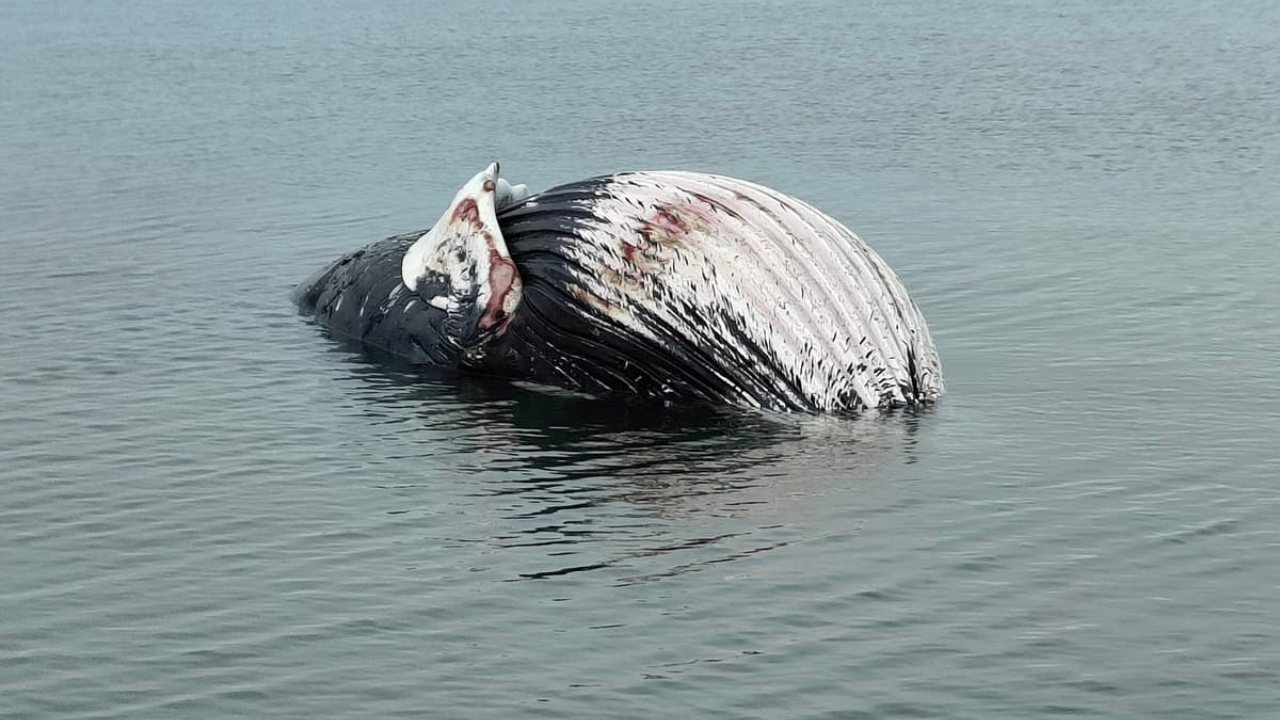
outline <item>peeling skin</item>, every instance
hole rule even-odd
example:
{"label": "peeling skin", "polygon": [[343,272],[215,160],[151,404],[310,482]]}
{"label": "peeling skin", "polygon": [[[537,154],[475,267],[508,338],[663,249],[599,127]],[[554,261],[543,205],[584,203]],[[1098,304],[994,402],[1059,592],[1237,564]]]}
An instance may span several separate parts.
{"label": "peeling skin", "polygon": [[690,238],[699,234],[704,235],[712,233],[717,220],[710,210],[699,203],[707,199],[690,195],[684,203],[668,202],[656,205],[651,213],[644,218],[639,233],[646,240],[652,243],[680,248],[684,248]]}
{"label": "peeling skin", "polygon": [[650,224],[660,228],[674,235],[683,237],[688,234],[688,229],[681,219],[677,209],[669,204],[655,209]]}
{"label": "peeling skin", "polygon": [[616,307],[608,301],[579,286],[572,286],[570,289],[571,294],[578,302],[586,304],[607,315],[613,316],[617,317]]}
{"label": "peeling skin", "polygon": [[698,201],[707,202],[706,198],[691,194],[688,202],[682,203],[670,203],[658,206],[655,211],[655,219],[657,223],[671,230],[676,234],[686,236],[693,232],[708,232],[714,223],[714,219],[709,211],[700,205]]}
{"label": "peeling skin", "polygon": [[778,396],[797,406],[826,410],[857,407],[889,407],[934,400],[942,391],[938,356],[917,308],[887,266],[848,229],[803,202],[761,186],[717,176],[678,172],[626,173],[606,180],[594,193],[592,216],[576,234],[581,239],[573,245],[573,265],[584,268],[571,295],[581,304],[644,337],[653,337],[654,321],[679,337],[655,337],[662,343],[700,348],[724,366],[725,382],[739,385],[744,397]]}
{"label": "peeling skin", "polygon": [[688,228],[681,223],[677,215],[664,208],[658,208],[648,217],[641,221],[645,224],[640,228],[640,233],[648,242],[676,247],[682,247],[688,234]]}
{"label": "peeling skin", "polygon": [[630,243],[623,240],[619,246],[624,265],[616,270],[606,267],[601,269],[601,275],[606,281],[615,280],[619,282],[639,282],[646,276],[660,276],[666,268],[661,245],[645,239],[641,236],[640,242],[644,245]]}
{"label": "peeling skin", "polygon": [[456,207],[452,215],[451,221],[458,223],[466,223],[477,229],[482,229],[485,224],[481,221],[477,202],[472,198],[464,198]]}

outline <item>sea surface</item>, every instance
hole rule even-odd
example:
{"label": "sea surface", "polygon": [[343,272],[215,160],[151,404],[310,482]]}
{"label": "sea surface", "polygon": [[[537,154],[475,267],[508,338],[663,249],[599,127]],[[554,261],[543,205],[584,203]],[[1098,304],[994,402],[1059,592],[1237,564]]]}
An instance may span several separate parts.
{"label": "sea surface", "polygon": [[[0,717],[7,718],[1188,718],[1280,718],[1280,10],[1272,0],[865,3],[838,0],[467,2],[0,0]],[[942,353],[948,394],[931,412],[841,419],[722,410],[662,412],[521,386],[382,366],[296,315],[290,288],[345,250],[432,223],[460,184],[492,160],[533,189],[617,170],[683,168],[740,176],[807,199],[857,231],[893,266],[922,308]]]}

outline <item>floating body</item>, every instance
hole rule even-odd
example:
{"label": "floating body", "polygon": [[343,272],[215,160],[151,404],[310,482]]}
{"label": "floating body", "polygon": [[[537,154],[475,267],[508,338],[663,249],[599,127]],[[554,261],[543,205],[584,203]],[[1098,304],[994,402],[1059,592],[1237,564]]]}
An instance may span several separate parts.
{"label": "floating body", "polygon": [[438,222],[427,232],[392,237],[343,257],[297,289],[298,304],[334,332],[415,362],[548,383],[590,393],[723,402],[770,409],[834,412],[928,404],[942,393],[941,363],[922,316],[897,277],[869,247],[840,223],[799,200],[749,182],[690,172],[628,172],[564,185],[533,195],[500,179],[496,163],[465,184]]}

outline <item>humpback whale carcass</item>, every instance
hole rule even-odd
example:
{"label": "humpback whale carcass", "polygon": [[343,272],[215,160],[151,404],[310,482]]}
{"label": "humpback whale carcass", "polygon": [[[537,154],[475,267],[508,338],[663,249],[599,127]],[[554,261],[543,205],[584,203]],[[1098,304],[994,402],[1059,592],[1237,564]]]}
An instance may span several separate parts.
{"label": "humpback whale carcass", "polygon": [[294,291],[299,306],[333,332],[413,362],[547,383],[589,393],[719,402],[770,409],[835,412],[929,404],[942,393],[941,363],[921,313],[886,263],[846,227],[804,202],[754,183],[695,172],[627,172],[560,185],[535,195],[502,179],[496,162],[464,184],[438,221],[427,231],[391,237],[344,256]]}

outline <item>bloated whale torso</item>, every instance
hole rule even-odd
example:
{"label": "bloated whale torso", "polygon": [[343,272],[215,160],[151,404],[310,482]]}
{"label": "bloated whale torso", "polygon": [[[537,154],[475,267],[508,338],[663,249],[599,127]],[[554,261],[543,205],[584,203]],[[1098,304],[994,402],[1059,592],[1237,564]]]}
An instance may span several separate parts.
{"label": "bloated whale torso", "polygon": [[508,297],[509,318],[472,338],[441,331],[461,303],[435,302],[405,285],[401,262],[423,233],[392,237],[344,257],[297,290],[298,304],[331,330],[415,362],[538,381],[585,392],[721,402],[773,409],[839,412],[930,403],[943,390],[939,358],[921,314],[888,266],[847,228],[803,202],[753,183],[691,172],[638,172],[619,174],[562,185],[496,209],[496,224],[507,253],[491,254],[495,262],[513,262],[521,286],[517,303]]}

